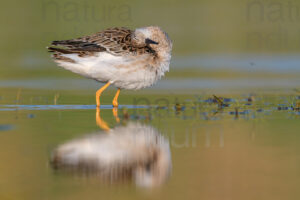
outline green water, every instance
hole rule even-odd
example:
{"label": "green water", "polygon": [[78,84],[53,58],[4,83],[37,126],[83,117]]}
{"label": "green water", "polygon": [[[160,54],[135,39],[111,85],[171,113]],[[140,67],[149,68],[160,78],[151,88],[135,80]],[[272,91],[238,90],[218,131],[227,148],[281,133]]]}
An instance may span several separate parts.
{"label": "green water", "polygon": [[[255,95],[241,94],[224,95],[223,103],[214,100],[212,96],[200,92],[192,94],[152,94],[146,93],[133,95],[124,93],[120,98],[120,105],[132,105],[136,103],[147,107],[135,108],[128,106],[121,107],[118,111],[119,124],[116,120],[110,107],[104,106],[101,110],[101,116],[111,129],[117,126],[125,126],[130,122],[134,121],[154,128],[169,141],[172,160],[172,172],[164,184],[154,188],[140,188],[131,181],[124,183],[104,183],[92,176],[81,176],[62,172],[58,173],[50,164],[51,154],[56,147],[71,140],[96,132],[106,134],[96,123],[96,110],[93,104],[94,98],[92,93],[84,91],[69,92],[59,91],[59,92],[35,90],[2,89],[0,112],[1,124],[0,135],[1,157],[0,178],[0,193],[1,199],[94,199],[98,198],[115,199],[200,199],[297,199],[300,195],[298,188],[300,177],[299,169],[300,165],[299,106],[299,96],[295,91],[288,94],[275,94],[264,95],[260,93]],[[113,91],[108,91],[103,97],[102,105],[109,105],[113,95]],[[54,95],[60,93],[56,100],[57,105],[54,107]],[[34,105],[40,105],[37,109]]]}

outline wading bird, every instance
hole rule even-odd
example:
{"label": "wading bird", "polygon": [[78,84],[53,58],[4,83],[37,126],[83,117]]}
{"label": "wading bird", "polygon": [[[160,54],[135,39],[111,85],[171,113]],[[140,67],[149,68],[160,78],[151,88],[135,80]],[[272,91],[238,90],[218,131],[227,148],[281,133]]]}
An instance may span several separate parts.
{"label": "wading bird", "polygon": [[96,92],[96,103],[99,108],[100,105],[100,97],[102,93],[109,85],[113,85],[118,88],[117,92],[112,103],[114,107],[118,107],[118,98],[121,89],[131,89],[136,90],[151,86],[155,83],[168,71],[171,58],[172,43],[167,34],[161,28],[154,26],[149,26],[132,30],[125,28],[112,28],[90,35],[75,39],[67,40],[53,41],[50,47],[47,47],[50,52],[53,52],[53,57],[56,63],[62,67],[73,72],[106,84]]}

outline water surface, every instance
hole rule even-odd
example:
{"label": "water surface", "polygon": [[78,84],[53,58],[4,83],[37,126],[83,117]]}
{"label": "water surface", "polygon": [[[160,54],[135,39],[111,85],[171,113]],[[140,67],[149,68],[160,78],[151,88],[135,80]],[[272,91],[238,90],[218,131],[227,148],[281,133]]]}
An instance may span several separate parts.
{"label": "water surface", "polygon": [[[296,199],[300,196],[298,188],[300,177],[299,169],[300,163],[299,155],[300,151],[299,124],[299,97],[296,93],[288,95],[228,95],[224,98],[219,98],[220,102],[211,95],[188,95],[178,96],[177,102],[173,103],[176,95],[144,95],[152,104],[137,106],[132,104],[121,106],[116,116],[109,102],[112,94],[108,93],[108,97],[104,99],[102,108],[98,114],[93,104],[85,105],[81,104],[71,105],[66,104],[73,99],[81,99],[77,94],[65,94],[64,98],[58,100],[58,105],[48,104],[9,104],[1,104],[0,109],[1,124],[0,135],[1,156],[0,181],[0,196],[4,199],[75,199],[108,197],[115,199],[160,199],[164,197],[175,199],[187,198],[192,199],[281,199],[285,198]],[[151,187],[147,187],[136,184],[133,178],[118,182],[103,180],[96,175],[89,175],[75,170],[71,173],[64,170],[58,170],[51,165],[51,157],[56,148],[71,141],[79,140],[92,134],[106,135],[106,126],[112,129],[119,127],[125,127],[131,123],[138,123],[157,131],[169,144],[172,165],[170,173],[161,184]],[[43,96],[41,91],[28,91],[24,90],[22,102],[27,102],[26,98],[33,96]],[[131,94],[126,96],[123,102],[135,98]],[[7,94],[1,97],[7,100],[11,97]],[[155,101],[162,98],[169,101]]]}

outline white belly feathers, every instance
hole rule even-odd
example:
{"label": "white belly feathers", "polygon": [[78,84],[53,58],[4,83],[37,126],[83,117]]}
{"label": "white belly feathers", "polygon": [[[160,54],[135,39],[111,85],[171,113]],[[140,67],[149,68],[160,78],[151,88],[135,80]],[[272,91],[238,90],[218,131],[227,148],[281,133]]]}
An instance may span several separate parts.
{"label": "white belly feathers", "polygon": [[121,56],[116,56],[106,52],[100,52],[94,56],[84,57],[80,57],[76,54],[69,54],[64,56],[76,61],[72,63],[69,62],[57,61],[58,64],[64,68],[73,72],[84,76],[88,78],[94,79],[100,82],[110,82],[116,87],[122,89],[139,89],[151,86],[163,76],[165,72],[169,70],[169,60],[160,63],[160,66],[154,66],[149,63],[149,58],[141,55],[139,59],[135,56],[134,58]]}

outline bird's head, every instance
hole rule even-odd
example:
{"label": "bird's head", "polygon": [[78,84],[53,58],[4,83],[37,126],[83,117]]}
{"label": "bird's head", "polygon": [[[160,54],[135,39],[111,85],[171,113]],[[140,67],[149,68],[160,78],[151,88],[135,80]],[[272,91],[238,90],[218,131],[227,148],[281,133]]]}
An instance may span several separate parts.
{"label": "bird's head", "polygon": [[148,26],[150,27],[137,28],[132,35],[132,41],[134,45],[143,47],[144,46],[148,46],[152,48],[155,51],[159,53],[162,52],[171,53],[172,47],[172,42],[168,36],[160,27],[154,26]]}

